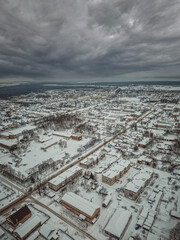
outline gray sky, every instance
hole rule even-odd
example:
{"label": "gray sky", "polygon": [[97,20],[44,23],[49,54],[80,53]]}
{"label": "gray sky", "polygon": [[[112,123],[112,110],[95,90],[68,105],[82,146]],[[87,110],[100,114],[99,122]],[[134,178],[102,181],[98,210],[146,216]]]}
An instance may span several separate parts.
{"label": "gray sky", "polygon": [[180,77],[180,0],[0,0],[0,80],[5,82],[11,80],[38,80],[83,81],[112,81],[137,78],[166,76]]}

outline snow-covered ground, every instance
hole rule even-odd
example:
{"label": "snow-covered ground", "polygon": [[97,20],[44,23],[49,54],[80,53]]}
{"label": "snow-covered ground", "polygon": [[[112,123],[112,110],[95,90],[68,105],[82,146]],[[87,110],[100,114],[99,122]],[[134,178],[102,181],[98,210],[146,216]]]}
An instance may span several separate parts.
{"label": "snow-covered ground", "polygon": [[21,192],[15,189],[7,184],[6,185],[3,181],[3,178],[0,177],[0,182],[1,180],[0,187],[0,209],[1,209],[13,201],[22,194]]}

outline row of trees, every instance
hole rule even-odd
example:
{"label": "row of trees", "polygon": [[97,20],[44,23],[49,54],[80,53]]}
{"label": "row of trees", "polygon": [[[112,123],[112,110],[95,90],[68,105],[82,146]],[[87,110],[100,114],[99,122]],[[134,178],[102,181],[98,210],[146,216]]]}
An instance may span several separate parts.
{"label": "row of trees", "polygon": [[64,114],[57,113],[56,115],[53,115],[45,117],[36,123],[39,127],[41,127],[46,130],[46,129],[50,128],[51,129],[57,130],[64,129],[68,129],[73,127],[80,123],[82,120],[75,114],[66,113]]}

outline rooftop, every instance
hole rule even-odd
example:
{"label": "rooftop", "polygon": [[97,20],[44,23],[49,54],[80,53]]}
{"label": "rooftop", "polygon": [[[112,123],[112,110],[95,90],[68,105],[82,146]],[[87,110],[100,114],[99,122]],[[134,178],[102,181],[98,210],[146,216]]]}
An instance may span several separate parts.
{"label": "rooftop", "polygon": [[62,201],[66,202],[71,205],[90,216],[92,216],[97,209],[100,208],[99,206],[83,198],[78,195],[73,193],[74,192],[68,192],[62,197]]}

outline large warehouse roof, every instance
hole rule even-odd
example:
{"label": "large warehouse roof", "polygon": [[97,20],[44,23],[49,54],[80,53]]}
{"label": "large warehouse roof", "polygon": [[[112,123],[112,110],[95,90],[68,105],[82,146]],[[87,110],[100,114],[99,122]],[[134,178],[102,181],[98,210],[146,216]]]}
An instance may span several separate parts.
{"label": "large warehouse roof", "polygon": [[97,209],[100,207],[95,204],[71,192],[67,192],[62,198],[62,202],[63,201],[78,209],[82,212],[86,213],[87,215],[92,216],[96,210]]}

